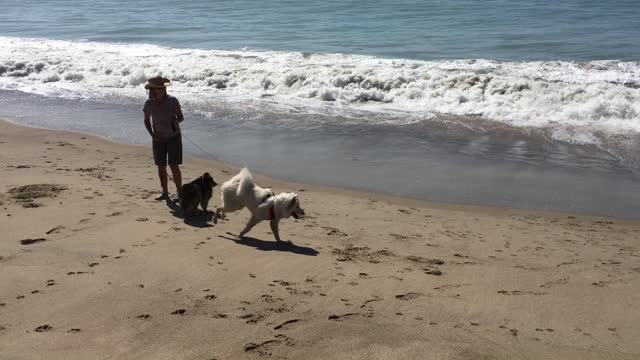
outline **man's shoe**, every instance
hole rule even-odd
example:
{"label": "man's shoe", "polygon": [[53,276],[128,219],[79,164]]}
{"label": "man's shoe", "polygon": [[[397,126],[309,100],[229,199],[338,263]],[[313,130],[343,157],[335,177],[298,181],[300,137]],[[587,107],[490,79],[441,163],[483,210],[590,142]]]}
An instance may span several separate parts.
{"label": "man's shoe", "polygon": [[160,201],[169,199],[169,194],[166,192],[162,192],[161,194],[156,197],[155,196],[155,200]]}

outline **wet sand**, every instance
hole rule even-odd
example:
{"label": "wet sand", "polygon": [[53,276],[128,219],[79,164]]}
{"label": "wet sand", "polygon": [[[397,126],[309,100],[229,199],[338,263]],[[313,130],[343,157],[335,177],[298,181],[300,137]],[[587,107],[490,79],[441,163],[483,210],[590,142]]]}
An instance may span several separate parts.
{"label": "wet sand", "polygon": [[[515,208],[572,212],[619,217],[640,217],[640,174],[636,172],[638,162],[629,167],[616,156],[597,148],[548,140],[548,136],[534,130],[500,126],[474,118],[464,125],[458,117],[405,126],[381,126],[372,124],[382,122],[387,118],[344,118],[297,112],[270,112],[268,107],[255,108],[256,104],[231,105],[223,102],[211,105],[211,117],[192,112],[187,114],[183,129],[185,151],[207,158],[203,150],[217,159],[251,167],[255,172],[310,184],[319,184],[425,200]],[[31,126],[78,131],[105,136],[118,141],[139,144],[149,143],[148,135],[142,125],[141,102],[117,99],[105,103],[51,98],[10,91],[0,91],[0,115]],[[365,121],[354,125],[345,125],[355,121]]]}
{"label": "wet sand", "polygon": [[[14,359],[268,359],[637,359],[640,355],[640,266],[640,221],[554,212],[437,203],[281,181],[258,175],[256,181],[277,191],[298,191],[308,217],[281,222],[281,236],[294,245],[276,245],[266,223],[260,224],[242,241],[235,236],[249,217],[247,211],[229,214],[229,219],[214,225],[206,214],[187,221],[181,218],[172,204],[152,200],[158,187],[148,147],[119,144],[84,134],[28,128],[1,121],[0,128],[0,336],[1,358]],[[183,172],[187,181],[208,170],[220,184],[239,170],[225,163],[187,157]],[[211,206],[220,204],[216,190]]]}

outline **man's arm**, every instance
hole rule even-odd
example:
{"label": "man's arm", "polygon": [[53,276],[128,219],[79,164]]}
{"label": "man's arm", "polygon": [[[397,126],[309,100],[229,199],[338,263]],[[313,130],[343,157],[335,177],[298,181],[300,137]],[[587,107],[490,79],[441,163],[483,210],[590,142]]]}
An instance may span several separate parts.
{"label": "man's arm", "polygon": [[178,123],[181,123],[184,119],[184,117],[182,113],[180,103],[176,100],[175,116]]}
{"label": "man's arm", "polygon": [[145,111],[144,114],[144,123],[147,130],[149,134],[153,137],[154,137],[153,128],[152,130],[151,121],[150,111]]}

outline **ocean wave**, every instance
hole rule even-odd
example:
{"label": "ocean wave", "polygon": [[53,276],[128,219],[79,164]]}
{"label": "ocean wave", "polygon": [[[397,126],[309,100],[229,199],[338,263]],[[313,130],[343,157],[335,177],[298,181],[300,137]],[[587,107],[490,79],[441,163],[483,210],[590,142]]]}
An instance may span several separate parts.
{"label": "ocean wave", "polygon": [[195,111],[206,111],[209,103],[217,101],[263,101],[275,106],[302,108],[306,111],[348,115],[352,112],[394,114],[388,118],[401,123],[407,119],[423,119],[434,114],[471,115],[516,126],[550,129],[560,140],[589,143],[598,141],[598,133],[613,135],[640,134],[640,62],[603,61],[581,62],[548,61],[542,62],[503,62],[479,59],[439,61],[421,61],[354,55],[239,50],[235,51],[169,48],[145,44],[122,44],[0,37],[0,88],[60,97],[98,99],[114,95],[120,98],[140,99],[145,96],[143,86],[146,79],[160,74],[173,80],[172,92],[190,104]]}

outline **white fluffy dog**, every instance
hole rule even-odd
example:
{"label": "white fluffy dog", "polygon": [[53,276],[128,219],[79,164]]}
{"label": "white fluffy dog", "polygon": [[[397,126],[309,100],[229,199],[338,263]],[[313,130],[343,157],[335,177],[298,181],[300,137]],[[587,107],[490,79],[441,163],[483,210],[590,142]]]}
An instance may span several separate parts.
{"label": "white fluffy dog", "polygon": [[229,180],[223,183],[221,187],[221,194],[222,206],[216,210],[215,218],[224,218],[226,212],[234,212],[246,207],[251,212],[252,216],[244,229],[240,232],[239,237],[241,238],[253,228],[258,223],[265,220],[270,220],[270,225],[276,241],[281,242],[278,226],[280,220],[292,216],[297,219],[304,215],[304,211],[300,206],[298,195],[294,193],[281,193],[277,195],[270,189],[261,187],[254,183],[251,173],[247,168],[243,168],[240,172]]}

